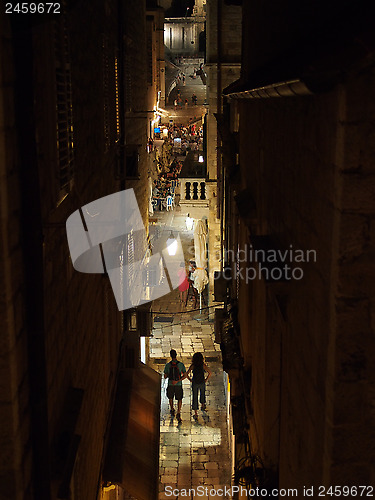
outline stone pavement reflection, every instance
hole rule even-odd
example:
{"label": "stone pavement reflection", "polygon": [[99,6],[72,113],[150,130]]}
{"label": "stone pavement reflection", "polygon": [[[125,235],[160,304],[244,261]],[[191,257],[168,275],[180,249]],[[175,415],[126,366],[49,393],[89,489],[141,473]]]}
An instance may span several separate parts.
{"label": "stone pavement reflection", "polygon": [[[156,311],[153,336],[150,340],[150,366],[162,373],[166,362],[170,360],[169,352],[172,347],[177,351],[178,357],[188,369],[194,352],[201,351],[212,373],[207,385],[207,411],[203,412],[199,409],[199,417],[196,423],[192,417],[191,404],[192,391],[188,380],[183,381],[184,396],[181,415],[182,423],[178,424],[176,418],[172,418],[169,413],[168,401],[165,394],[167,381],[163,377],[161,401],[160,480],[159,499],[194,498],[187,492],[190,488],[196,490],[199,485],[209,490],[230,487],[230,462],[226,414],[226,401],[220,347],[214,343],[213,324],[213,309],[193,310],[192,300],[186,308],[179,303],[179,294],[177,290],[153,302],[153,311]],[[156,212],[155,216],[160,224],[167,224],[178,230],[183,243],[186,259],[191,258],[187,251],[194,234],[186,230],[184,226],[186,214],[175,212]],[[181,495],[171,495],[166,486],[179,490]],[[214,498],[209,495],[204,495],[197,498]]]}

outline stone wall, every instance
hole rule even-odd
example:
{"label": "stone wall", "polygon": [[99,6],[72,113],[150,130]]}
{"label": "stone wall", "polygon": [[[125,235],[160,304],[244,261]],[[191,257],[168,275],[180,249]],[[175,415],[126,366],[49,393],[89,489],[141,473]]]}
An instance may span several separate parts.
{"label": "stone wall", "polygon": [[[241,7],[227,6],[221,1],[221,18],[218,22],[218,2],[208,1],[206,5],[207,11],[207,20],[206,27],[207,33],[206,52],[207,90],[208,112],[206,116],[207,130],[207,174],[209,181],[207,185],[209,204],[209,276],[210,280],[209,287],[209,293],[210,305],[214,300],[214,272],[221,270],[222,246],[220,216],[221,208],[220,204],[222,184],[220,178],[218,182],[218,149],[220,142],[218,138],[217,122],[214,113],[222,113],[223,105],[221,94],[223,89],[238,78],[240,74],[241,42]],[[219,25],[221,30],[221,49],[218,54],[218,43],[217,30]]]}
{"label": "stone wall", "polygon": [[[91,0],[77,3],[54,24],[45,20],[24,31],[0,14],[1,29],[0,56],[1,71],[0,90],[1,218],[0,315],[2,326],[1,385],[0,389],[1,425],[0,497],[19,499],[56,497],[67,458],[67,449],[72,433],[81,436],[69,484],[73,498],[97,498],[117,373],[122,331],[122,314],[118,311],[107,275],[82,274],[74,270],[70,258],[65,229],[66,217],[87,203],[125,188],[134,187],[145,225],[148,217],[147,168],[146,62],[145,19],[145,1],[126,2],[125,12],[119,13],[116,0]],[[125,126],[119,119],[115,92],[122,86],[114,66],[120,66],[118,40],[118,15],[124,15],[127,31],[124,49],[131,58],[124,62],[124,87],[132,92]],[[59,154],[63,146],[63,135],[57,143],[56,122],[64,116],[68,125],[64,131],[73,134],[67,149],[72,153],[72,169],[68,183],[62,187]],[[139,180],[127,179],[119,167],[119,145],[121,135],[123,142],[139,147]],[[83,391],[81,408],[69,399],[72,388]],[[132,81],[129,88],[126,70],[132,73]],[[26,54],[23,63],[18,52],[19,48]],[[72,417],[73,422],[68,432],[66,426]]]}
{"label": "stone wall", "polygon": [[185,57],[189,57],[189,55],[198,55],[199,51],[199,36],[204,30],[204,18],[200,17],[187,17],[185,18],[167,18],[164,27],[164,41],[166,46],[173,55],[175,54],[182,55]]}
{"label": "stone wall", "polygon": [[0,316],[1,320],[0,395],[0,446],[1,450],[0,471],[0,497],[21,500],[31,494],[31,477],[32,459],[30,435],[30,412],[28,408],[29,388],[28,378],[27,339],[25,332],[23,288],[23,261],[21,243],[20,210],[20,194],[18,184],[17,145],[17,133],[15,124],[14,91],[15,72],[11,55],[12,47],[12,39],[9,19],[2,13],[0,17],[0,30],[2,34],[0,44],[0,195],[1,202],[0,229]]}
{"label": "stone wall", "polygon": [[[280,488],[314,485],[371,484],[374,479],[374,451],[371,444],[374,435],[373,402],[374,380],[373,373],[374,343],[372,291],[374,250],[371,227],[375,209],[373,184],[374,170],[371,141],[374,114],[373,101],[374,69],[369,67],[359,75],[354,73],[346,83],[327,93],[312,96],[288,98],[240,100],[240,160],[242,185],[249,188],[256,205],[256,224],[241,223],[241,231],[249,235],[240,244],[251,245],[251,235],[271,235],[277,249],[290,249],[316,252],[316,260],[292,264],[303,269],[303,277],[279,284],[266,283],[257,279],[240,283],[240,317],[245,364],[252,367],[251,399],[253,407],[251,430],[253,446],[270,468],[279,468]],[[254,266],[254,261],[243,266]]]}

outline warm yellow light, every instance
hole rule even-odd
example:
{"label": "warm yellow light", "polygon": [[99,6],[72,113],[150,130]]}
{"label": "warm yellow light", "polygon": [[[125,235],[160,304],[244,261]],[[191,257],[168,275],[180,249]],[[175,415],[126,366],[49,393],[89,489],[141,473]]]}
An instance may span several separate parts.
{"label": "warm yellow light", "polygon": [[119,93],[119,77],[118,64],[118,60],[116,56],[115,58],[115,99],[116,121],[116,139],[117,141],[120,137],[120,112]]}
{"label": "warm yellow light", "polygon": [[112,484],[111,485],[105,486],[103,486],[103,491],[106,492],[113,490],[116,488],[116,485]]}

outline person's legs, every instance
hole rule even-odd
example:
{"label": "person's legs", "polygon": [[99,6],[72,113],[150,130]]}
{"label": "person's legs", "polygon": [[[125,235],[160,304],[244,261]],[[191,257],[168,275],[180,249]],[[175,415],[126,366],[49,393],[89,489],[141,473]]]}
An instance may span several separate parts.
{"label": "person's legs", "polygon": [[166,393],[167,393],[167,398],[169,399],[170,411],[171,415],[174,415],[175,411],[174,410],[174,387],[169,385],[168,385]]}
{"label": "person's legs", "polygon": [[175,395],[177,402],[177,414],[176,416],[179,423],[182,421],[181,418],[181,411],[183,395],[183,390],[182,385],[175,385],[174,387]]}
{"label": "person's legs", "polygon": [[206,404],[205,387],[205,383],[203,383],[199,385],[200,393],[200,403],[202,406],[202,410],[205,409]]}
{"label": "person's legs", "polygon": [[198,294],[198,293],[194,286],[191,288],[193,288],[194,298],[194,303],[193,308],[195,309],[197,308]]}
{"label": "person's legs", "polygon": [[192,384],[192,409],[193,409],[195,413],[195,417],[199,416],[198,415],[197,413],[198,407],[198,391],[199,385],[197,384]]}
{"label": "person's legs", "polygon": [[171,399],[169,399],[170,410],[171,414],[175,415],[174,414],[174,402],[173,398]]}

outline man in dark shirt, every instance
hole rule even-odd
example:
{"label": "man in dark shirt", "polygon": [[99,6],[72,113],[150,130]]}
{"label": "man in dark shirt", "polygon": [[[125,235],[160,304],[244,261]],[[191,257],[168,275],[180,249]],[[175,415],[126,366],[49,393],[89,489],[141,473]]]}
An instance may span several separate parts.
{"label": "man in dark shirt", "polygon": [[173,349],[170,351],[171,361],[166,364],[164,370],[164,378],[168,378],[168,384],[166,393],[169,400],[170,410],[171,415],[174,416],[175,412],[174,407],[174,397],[177,401],[177,414],[176,416],[179,423],[181,422],[181,410],[183,394],[182,381],[182,375],[186,373],[186,369],[183,363],[177,360],[177,352]]}

